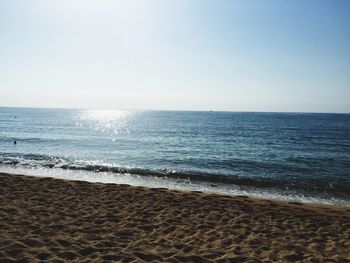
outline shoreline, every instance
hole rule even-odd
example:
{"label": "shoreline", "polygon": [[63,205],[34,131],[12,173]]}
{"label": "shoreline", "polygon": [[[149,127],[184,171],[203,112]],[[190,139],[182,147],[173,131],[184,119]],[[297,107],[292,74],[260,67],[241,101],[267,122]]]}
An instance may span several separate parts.
{"label": "shoreline", "polygon": [[267,199],[275,201],[290,202],[297,202],[305,204],[326,205],[350,207],[350,199],[336,196],[319,195],[310,193],[297,192],[292,190],[283,190],[276,188],[252,187],[248,187],[237,184],[227,184],[219,182],[214,183],[206,181],[188,180],[172,177],[156,177],[143,175],[108,172],[101,172],[81,170],[75,170],[55,168],[39,168],[31,169],[27,167],[19,167],[10,165],[0,166],[0,173],[5,173],[39,177],[49,177],[58,179],[84,181],[94,183],[128,184],[128,185],[152,188],[166,188],[171,190],[188,191],[200,191],[211,194],[230,195],[228,196],[245,195],[257,199]]}
{"label": "shoreline", "polygon": [[193,191],[184,191],[126,185],[108,184],[4,173],[0,173],[0,261],[5,260],[52,261],[57,260],[96,261],[147,262],[152,260],[160,262],[233,262],[258,260],[288,262],[322,262],[327,261],[350,262],[350,209],[346,206],[310,204],[270,200],[241,196],[233,196]]}

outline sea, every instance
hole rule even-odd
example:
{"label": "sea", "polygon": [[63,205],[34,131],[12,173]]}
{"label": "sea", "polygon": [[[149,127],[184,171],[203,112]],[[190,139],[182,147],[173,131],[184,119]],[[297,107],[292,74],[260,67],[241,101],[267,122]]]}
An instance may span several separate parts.
{"label": "sea", "polygon": [[350,114],[301,113],[239,112],[193,111],[140,111],[118,110],[64,109],[8,108],[2,107],[0,111],[0,172],[5,172],[95,182],[126,184],[182,190],[211,192],[215,193],[311,203],[332,204],[350,206]]}

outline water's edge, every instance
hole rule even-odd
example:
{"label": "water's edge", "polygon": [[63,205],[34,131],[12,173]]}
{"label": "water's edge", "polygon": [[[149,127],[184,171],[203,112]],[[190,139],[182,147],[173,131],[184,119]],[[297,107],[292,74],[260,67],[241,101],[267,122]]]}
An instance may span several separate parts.
{"label": "water's edge", "polygon": [[240,195],[249,196],[255,198],[275,200],[281,201],[331,205],[337,205],[350,207],[350,200],[326,195],[323,196],[319,195],[302,194],[301,192],[290,189],[286,189],[282,190],[274,188],[262,187],[257,187],[241,185],[216,181],[215,183],[209,181],[195,180],[188,178],[184,178],[164,176],[161,177],[128,173],[117,173],[109,171],[91,171],[79,169],[70,169],[39,167],[33,167],[21,165],[16,165],[0,164],[0,172],[4,173],[15,174],[43,177],[50,177],[59,179],[85,181],[94,183],[98,182],[103,183],[126,184],[136,186],[140,186],[152,188],[166,188],[175,190],[196,191],[229,195]]}

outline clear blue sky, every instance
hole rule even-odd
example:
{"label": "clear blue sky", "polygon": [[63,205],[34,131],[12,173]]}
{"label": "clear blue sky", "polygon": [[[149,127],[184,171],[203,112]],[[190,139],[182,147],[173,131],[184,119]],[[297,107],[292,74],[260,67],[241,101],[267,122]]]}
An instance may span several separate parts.
{"label": "clear blue sky", "polygon": [[64,107],[142,109],[265,111],[340,112],[350,112],[350,1],[296,0],[287,1],[273,0],[211,0],[142,0],[138,1],[88,0],[1,0],[0,5],[0,106]]}

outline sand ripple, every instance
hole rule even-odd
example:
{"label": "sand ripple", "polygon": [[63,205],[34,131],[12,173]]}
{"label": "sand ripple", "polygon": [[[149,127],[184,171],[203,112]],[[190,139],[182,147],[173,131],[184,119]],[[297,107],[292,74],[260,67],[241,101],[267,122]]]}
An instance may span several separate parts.
{"label": "sand ripple", "polygon": [[42,178],[5,174],[0,174],[0,262],[38,262],[42,261],[61,262],[223,262],[350,262],[350,209],[328,206],[321,207],[304,205],[296,203],[286,203],[242,197],[232,197],[192,192],[171,191],[166,189],[152,189],[122,185],[103,184]]}

